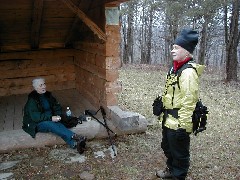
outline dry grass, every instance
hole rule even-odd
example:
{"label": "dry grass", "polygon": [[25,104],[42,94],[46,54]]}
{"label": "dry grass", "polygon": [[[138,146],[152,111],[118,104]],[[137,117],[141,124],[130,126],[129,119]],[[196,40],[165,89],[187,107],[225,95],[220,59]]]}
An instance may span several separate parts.
{"label": "dry grass", "polygon": [[[53,147],[41,149],[31,149],[23,151],[18,151],[9,153],[2,156],[2,160],[13,160],[16,155],[28,154],[18,166],[14,169],[15,179],[79,179],[79,174],[83,171],[88,171],[95,175],[96,179],[103,180],[140,180],[138,179],[146,180],[155,179],[155,169],[165,168],[165,158],[160,147],[161,137],[161,125],[157,123],[149,127],[146,133],[126,136],[118,137],[115,142],[118,154],[113,160],[109,156],[102,159],[95,159],[93,153],[94,149],[90,149],[85,152],[87,161],[83,163],[66,164],[61,161],[53,160],[48,158],[48,154]],[[239,115],[238,110],[240,102],[240,83],[235,83],[225,84],[221,79],[218,74],[212,73],[204,73],[201,79],[201,97],[203,101],[208,107],[210,112],[208,121],[207,130],[197,136],[191,136],[191,164],[188,177],[187,179],[198,180],[206,179],[207,180],[214,180],[218,179],[235,180],[240,179],[240,163]],[[122,108],[137,112],[143,115],[150,121],[157,118],[152,113],[152,103],[157,94],[161,94],[165,80],[166,68],[141,67],[139,68],[125,68],[120,71],[120,80],[123,85],[123,90],[119,97],[119,103]],[[39,157],[40,165],[33,165],[32,160]],[[108,140],[102,140],[103,145],[108,146]],[[65,145],[57,148],[67,148]]]}

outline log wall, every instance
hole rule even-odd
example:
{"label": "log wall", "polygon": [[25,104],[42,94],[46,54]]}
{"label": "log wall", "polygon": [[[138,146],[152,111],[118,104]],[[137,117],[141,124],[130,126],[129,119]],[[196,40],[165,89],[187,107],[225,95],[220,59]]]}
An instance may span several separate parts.
{"label": "log wall", "polygon": [[105,106],[110,106],[117,105],[117,93],[121,91],[121,85],[118,81],[119,69],[121,65],[120,54],[120,27],[117,20],[116,25],[104,23],[104,8],[100,8],[99,11],[93,12],[93,17],[97,18],[99,25],[105,33],[107,38],[106,42],[100,40],[91,32],[92,36],[86,35],[81,41],[75,42],[73,46],[76,49],[61,49],[41,50],[21,52],[0,53],[0,96],[6,96],[14,94],[20,94],[29,93],[32,89],[31,83],[33,78],[40,76],[46,78],[47,89],[50,91],[57,90],[72,89],[76,88],[94,107]]}
{"label": "log wall", "polygon": [[100,105],[105,106],[117,105],[117,93],[121,91],[121,84],[117,81],[119,73],[118,70],[121,65],[119,54],[119,47],[120,41],[119,26],[106,26],[106,33],[108,38],[106,43],[88,43],[84,42],[75,44],[76,51],[74,60],[76,67],[76,88],[96,107],[99,107]]}
{"label": "log wall", "polygon": [[54,90],[58,90],[75,88],[75,78],[74,58],[72,50],[46,50],[42,51],[21,52],[7,53],[0,53],[0,96],[6,96],[14,94],[20,94],[29,93],[32,89],[32,80],[36,77],[43,77],[46,79],[47,89],[51,91]]}
{"label": "log wall", "polygon": [[105,76],[104,69],[103,67],[105,62],[105,58],[103,53],[104,51],[104,46],[103,44],[93,43],[88,43],[84,42],[86,43],[80,43],[76,44],[76,48],[79,50],[75,53],[75,59],[74,59],[76,71],[76,87],[83,96],[87,98],[93,105],[97,107],[99,105],[100,97],[102,97],[101,93],[104,93],[100,90],[104,87],[105,79],[104,81]]}

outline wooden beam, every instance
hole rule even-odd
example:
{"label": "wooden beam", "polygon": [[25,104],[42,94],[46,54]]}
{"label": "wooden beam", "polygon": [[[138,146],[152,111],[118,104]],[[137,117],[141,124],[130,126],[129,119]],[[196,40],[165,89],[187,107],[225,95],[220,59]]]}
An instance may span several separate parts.
{"label": "wooden beam", "polygon": [[33,7],[31,27],[31,48],[34,49],[38,49],[39,47],[39,41],[40,29],[42,16],[43,6],[43,0],[34,0]]}
{"label": "wooden beam", "polygon": [[65,55],[68,54],[71,56],[74,56],[77,51],[78,53],[78,50],[72,49],[50,49],[46,50],[36,50],[28,51],[16,52],[12,52],[0,53],[0,62],[3,61],[8,61],[25,59],[37,59],[40,57],[47,57],[51,59],[52,58],[58,58],[63,56],[67,56]]}
{"label": "wooden beam", "polygon": [[94,34],[95,34],[101,39],[105,41],[107,40],[106,34],[89,18],[88,18],[86,14],[79,9],[71,0],[61,0],[76,14],[77,14],[78,17],[92,30]]}
{"label": "wooden beam", "polygon": [[[76,26],[80,20],[78,16],[76,14],[76,16],[72,25],[66,37],[65,43],[65,47],[72,47],[72,43],[73,43],[71,39],[72,35],[73,37],[74,30],[76,27]],[[78,6],[78,8],[82,10],[83,12],[87,12],[92,3],[92,1],[86,1],[88,2],[82,1],[81,1]]]}

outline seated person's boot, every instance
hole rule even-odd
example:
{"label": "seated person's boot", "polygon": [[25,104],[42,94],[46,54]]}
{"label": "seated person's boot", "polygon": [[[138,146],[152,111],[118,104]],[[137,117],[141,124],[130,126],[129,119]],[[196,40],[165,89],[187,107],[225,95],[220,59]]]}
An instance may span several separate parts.
{"label": "seated person's boot", "polygon": [[75,134],[74,134],[73,138],[77,143],[77,152],[78,150],[79,154],[82,154],[85,150],[86,146],[86,142],[87,138],[86,137]]}

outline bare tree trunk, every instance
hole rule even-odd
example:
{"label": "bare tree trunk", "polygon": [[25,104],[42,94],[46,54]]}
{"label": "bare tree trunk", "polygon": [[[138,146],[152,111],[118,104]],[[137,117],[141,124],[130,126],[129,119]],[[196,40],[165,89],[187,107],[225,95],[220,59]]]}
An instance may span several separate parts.
{"label": "bare tree trunk", "polygon": [[148,30],[147,41],[146,45],[147,43],[146,58],[146,62],[147,64],[151,64],[151,58],[152,42],[152,31],[153,15],[153,8],[151,4],[149,15],[149,21]]}
{"label": "bare tree trunk", "polygon": [[204,18],[204,22],[202,28],[201,36],[200,47],[198,57],[198,61],[200,64],[204,64],[205,59],[206,47],[207,41],[207,37],[208,25],[210,18],[208,15],[205,15]]}
{"label": "bare tree trunk", "polygon": [[141,35],[141,60],[140,60],[141,62],[139,63],[144,64],[146,63],[146,19],[145,15],[146,11],[145,13],[146,10],[144,2],[142,7],[143,11],[142,18]]}
{"label": "bare tree trunk", "polygon": [[133,60],[133,31],[134,25],[133,27],[134,18],[133,14],[134,8],[134,2],[131,2],[127,3],[128,7],[127,6],[128,11],[127,18],[127,28],[125,24],[123,31],[124,40],[123,49],[123,63],[127,64],[132,62]]}
{"label": "bare tree trunk", "polygon": [[170,58],[171,60],[170,54],[171,42],[170,33],[169,35],[169,31],[166,26],[167,31],[166,29],[165,32],[165,41],[164,46],[165,44],[164,50],[165,54],[164,52],[166,58],[164,64],[170,65]]}
{"label": "bare tree trunk", "polygon": [[121,31],[122,30],[123,39],[122,46],[122,63],[126,64],[127,60],[127,27],[125,22],[122,16],[120,17],[121,19],[122,27]]}
{"label": "bare tree trunk", "polygon": [[134,29],[133,24],[133,17],[130,15],[132,17],[128,17],[128,23],[127,38],[127,63],[132,63],[133,61],[133,27]]}
{"label": "bare tree trunk", "polygon": [[169,3],[168,4],[165,9],[165,16],[166,16],[165,20],[166,24],[165,31],[165,51],[166,62],[164,62],[168,65],[171,65],[172,63],[172,58],[170,52],[172,48],[172,46],[177,36],[178,32],[179,21],[179,17],[180,17],[178,13],[179,9],[174,6],[171,6],[177,1],[172,0],[168,0]]}
{"label": "bare tree trunk", "polygon": [[[141,54],[141,64],[149,64],[151,63],[151,59],[152,41],[152,31],[153,17],[153,13],[154,9],[152,5],[152,1],[147,1],[143,3],[143,8],[142,6],[143,11],[142,20],[142,29]],[[150,4],[146,4],[146,2],[148,3]]]}
{"label": "bare tree trunk", "polygon": [[174,21],[177,19],[174,15],[173,19],[167,19],[170,20],[166,23],[168,23],[168,27],[170,27],[165,31],[169,34],[166,37],[165,51],[166,53],[166,61],[168,65],[171,65],[172,63],[172,58],[170,52],[172,48],[172,44],[173,45],[178,33],[178,23]]}
{"label": "bare tree trunk", "polygon": [[228,32],[227,22],[226,24],[227,18],[227,9],[225,9],[225,27],[226,53],[226,75],[227,73],[226,81],[228,82],[234,80],[232,81],[237,81],[237,63],[238,65],[237,56],[237,48],[239,41],[240,37],[240,33],[238,29],[239,11],[239,0],[233,0],[232,3],[232,16],[231,18],[229,31]]}

